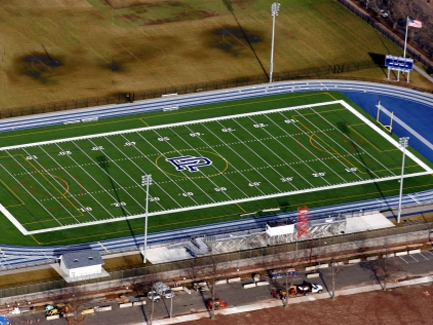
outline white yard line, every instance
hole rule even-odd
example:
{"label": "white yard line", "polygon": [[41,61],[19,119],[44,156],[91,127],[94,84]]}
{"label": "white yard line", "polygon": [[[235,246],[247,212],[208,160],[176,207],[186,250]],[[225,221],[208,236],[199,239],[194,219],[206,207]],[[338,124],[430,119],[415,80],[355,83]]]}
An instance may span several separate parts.
{"label": "white yard line", "polygon": [[[49,190],[34,177],[34,173],[30,172],[22,165],[17,161],[13,155],[12,155],[7,151],[8,155],[24,170],[26,171],[27,175],[31,177],[36,183],[38,183],[41,188],[45,190],[45,191],[49,196],[53,197],[59,206],[63,207],[63,206],[57,198],[57,196],[52,196]],[[44,209],[44,210],[48,212],[49,216],[51,216],[55,221],[61,225],[63,225],[62,224],[38,199],[29,192],[25,186],[21,186],[32,198],[33,196],[34,201],[39,203]],[[75,218],[68,209],[64,209],[65,212],[71,217],[75,219]],[[18,180],[14,177],[18,184],[21,184]],[[34,172],[39,172],[39,170],[34,170]]]}
{"label": "white yard line", "polygon": [[43,145],[48,144],[65,142],[109,136],[114,135],[131,133],[144,131],[151,130],[155,130],[180,126],[198,124],[209,122],[234,119],[240,117],[259,115],[263,114],[267,112],[275,112],[293,110],[297,109],[315,107],[320,106],[324,106],[332,104],[337,104],[344,101],[331,101],[331,102],[312,104],[308,105],[304,105],[293,107],[275,109],[266,111],[262,111],[238,114],[225,116],[202,119],[197,120],[173,123],[161,125],[151,126],[120,131],[116,131],[90,135],[67,138],[26,144],[4,147],[0,148],[0,151],[7,150]]}
{"label": "white yard line", "polygon": [[[174,179],[168,174],[164,172],[162,174],[174,185],[182,192],[180,193],[184,193],[185,191],[178,183],[175,179]],[[136,133],[150,146],[157,152],[161,155],[164,153],[160,152],[158,148],[157,148],[149,141],[139,132]],[[174,203],[178,205],[180,207],[184,206],[178,202],[175,198],[170,195],[159,185],[160,189],[162,190],[172,199]],[[148,157],[145,155],[146,157],[152,165],[155,165],[154,161],[153,161]],[[140,153],[144,155],[144,154],[137,146],[136,148]],[[197,204],[193,197],[188,197],[196,204]]]}
{"label": "white yard line", "polygon": [[[51,180],[57,184],[60,188],[64,188],[64,184],[61,183],[57,177],[56,177],[51,173],[46,173],[47,177],[50,177]],[[53,158],[50,154],[46,152],[43,147],[39,147],[39,149],[43,151],[52,161],[58,165],[60,165]],[[40,168],[40,171],[46,172],[44,166],[40,164],[38,158],[37,160],[33,160],[33,163],[37,164]],[[76,205],[80,205],[76,199],[68,191],[67,196],[66,194],[65,198],[67,197],[71,198],[71,196],[74,202],[74,206]],[[76,217],[72,215],[72,218],[76,221],[74,222],[80,223],[80,221]],[[65,206],[59,202],[58,202],[63,209],[67,210]],[[27,155],[31,155],[24,149],[23,149],[26,153]],[[67,171],[63,170],[65,173],[69,175]],[[50,200],[56,197],[54,196],[51,197]],[[71,176],[71,178],[75,180],[76,179]],[[45,200],[41,200],[42,202]]]}
{"label": "white yard line", "polygon": [[[193,189],[194,187],[200,191],[203,194],[208,197],[208,198],[211,202],[215,202],[215,201],[207,192],[202,190],[200,186],[194,181],[194,177],[193,179],[192,177],[187,179],[190,184],[191,182],[192,186],[187,192],[192,192],[194,195],[192,196],[188,196],[192,199],[195,194]],[[165,142],[174,150],[171,151],[177,152],[179,156],[183,156],[183,154],[176,148],[172,145],[170,141]],[[171,128],[171,130],[170,130],[177,138],[182,140],[183,141],[184,141],[183,137],[175,132],[175,128]],[[157,131],[154,131],[160,138],[161,136]],[[200,169],[199,168],[199,173],[201,173],[201,175],[204,175]],[[193,201],[197,204],[196,200]],[[185,190],[182,191],[185,192]]]}
{"label": "white yard line", "polygon": [[[79,164],[77,162],[72,156],[73,155],[69,155],[68,158],[72,160],[77,167],[78,167],[100,188],[102,192],[106,193],[113,201],[112,203],[119,201],[109,192],[84,168]],[[90,162],[94,165],[98,167],[103,173],[107,172],[96,163],[93,160],[88,154],[77,145],[77,143],[73,142],[73,145],[76,147],[77,151],[78,151],[85,155]],[[107,208],[103,206],[101,202],[97,201],[96,201],[107,213],[110,217],[115,218],[115,217]],[[123,206],[122,208],[129,213],[127,209]],[[110,177],[110,175],[107,176]]]}
{"label": "white yard line", "polygon": [[[131,194],[129,190],[124,188],[117,180],[119,175],[116,175],[116,177],[114,177],[102,167],[100,167],[105,174],[111,179],[113,183],[115,183],[122,192],[128,196],[139,206],[145,211],[145,207],[141,204],[142,200],[141,202],[138,200],[132,195]],[[119,170],[121,170],[124,175],[128,178],[133,181],[134,184],[138,186],[139,184],[136,179],[132,178],[124,169],[122,169],[116,161],[116,159],[112,159],[105,151],[104,155],[109,158],[108,162],[113,164],[116,165]],[[109,142],[112,146],[114,148],[121,152],[121,150],[111,141],[107,138],[103,139]],[[132,161],[128,158],[124,158],[126,159],[130,162]],[[126,211],[127,211],[125,207],[123,207]],[[141,182],[141,179],[138,180]]]}
{"label": "white yard line", "polygon": [[[178,134],[172,128],[172,132],[175,133],[178,138],[182,140],[185,144],[191,148],[191,150],[195,150],[200,156],[201,154],[195,148],[191,146],[189,142],[186,141],[183,137]],[[203,177],[207,179],[214,187],[215,188],[219,187],[212,179],[212,177],[208,177],[203,173],[201,169],[199,169],[199,171]],[[208,193],[205,193],[206,191],[201,190],[202,189],[198,186],[197,186],[200,190],[206,194],[211,200],[212,202],[216,202],[213,198],[212,199]],[[219,192],[226,196],[228,200],[232,200],[232,198],[225,192],[227,191],[221,191],[223,192]],[[213,171],[214,169],[217,175],[221,172],[214,166],[216,165],[212,165],[213,169]],[[189,128],[187,129],[192,132],[194,131]],[[203,140],[201,136],[200,135],[199,140]]]}
{"label": "white yard line", "polygon": [[[403,152],[403,148],[400,147],[399,143],[395,140],[388,134],[356,110],[351,106],[345,102],[344,101],[340,101],[342,105],[350,111],[360,119],[383,137],[397,148]],[[412,153],[408,150],[407,151],[406,149],[405,154],[409,157],[427,172],[431,174],[433,173],[433,169],[432,169]]]}
{"label": "white yard line", "polygon": [[[365,153],[365,155],[366,155],[373,160],[385,170],[386,170],[392,175],[396,175],[396,173],[395,173],[390,170],[382,163],[378,160],[370,153],[361,146],[357,146],[361,151]],[[311,110],[316,113],[322,120],[326,121],[327,124],[335,128],[335,126],[331,123],[323,116],[317,112],[313,109]],[[325,133],[324,135],[332,142],[344,150],[340,144],[328,135]],[[347,139],[351,141],[352,143],[352,140],[340,131],[338,129],[338,132]],[[351,155],[354,159],[358,161],[359,164],[364,165],[361,161],[357,160],[356,157]],[[378,177],[376,173],[372,170],[370,170],[370,173],[376,175],[374,176]]]}
{"label": "white yard line", "polygon": [[[125,154],[121,149],[116,146],[115,148],[126,158],[124,159],[128,159],[130,163],[134,165],[142,174],[143,175],[147,175],[148,173],[142,168],[132,159]],[[136,187],[140,188],[144,195],[146,194],[146,187],[142,185],[141,184],[141,179],[139,184],[138,182]],[[161,204],[161,203],[157,201],[153,201],[153,203],[155,203],[159,206],[160,210],[164,210],[164,208]],[[123,139],[127,142],[131,142],[133,140],[128,139],[123,135],[121,135]],[[154,185],[157,183],[154,181],[152,181],[152,185]],[[132,146],[137,150],[138,150],[136,146]],[[128,175],[127,176],[131,179],[133,178]],[[151,197],[152,196],[149,196],[149,201]],[[164,191],[168,196],[168,193]],[[140,153],[145,154],[139,151]],[[144,207],[143,210],[145,209]]]}
{"label": "white yard line", "polygon": [[[262,174],[243,157],[235,150],[230,146],[226,146],[227,150],[228,149],[243,161],[252,169],[258,173],[263,179],[266,179]],[[252,180],[250,179],[242,173],[239,169],[234,166],[234,164],[231,164],[231,167],[237,171],[238,171],[238,175],[241,176],[245,179],[246,179],[249,184],[251,184],[257,181],[258,180]],[[210,134],[211,134],[222,143],[226,143],[216,134],[205,125],[203,125]],[[257,190],[263,194],[266,194],[260,188],[260,186],[254,186]],[[214,149],[213,150],[218,153],[218,151]],[[240,143],[244,144],[242,141]]]}
{"label": "white yard line", "polygon": [[[82,186],[74,176],[67,171],[67,169],[63,169],[56,159],[55,159],[42,147],[39,148],[44,151],[47,156],[58,166],[59,166],[59,170],[61,170],[69,176],[71,180],[73,180],[78,186],[83,188],[84,192],[88,194],[94,201],[98,202],[96,200],[90,192],[86,190],[84,186]],[[69,196],[72,196],[77,203],[77,205],[81,207],[81,208],[85,208],[85,207],[81,202],[81,201],[75,199],[75,198],[72,194],[68,193]],[[81,213],[85,213],[88,214],[95,220],[99,220],[93,215],[92,211],[88,211],[84,212]],[[60,151],[65,151],[61,148],[56,144]],[[77,222],[79,222],[78,219]]]}
{"label": "white yard line", "polygon": [[[263,142],[257,137],[241,125],[238,121],[239,120],[234,120],[236,124],[237,124],[239,128],[246,132],[259,143],[277,158],[285,164],[287,163],[282,159]],[[266,160],[248,145],[249,144],[244,143],[244,146],[259,159],[263,162],[265,163],[266,167],[272,169],[279,177],[279,179],[286,177],[266,162]],[[265,178],[268,182],[268,184],[272,186],[281,194],[281,190],[273,183],[275,182],[270,181],[265,176]],[[237,136],[237,135],[233,133],[232,135],[239,141],[241,141]],[[249,117],[252,122],[252,124],[253,124],[257,123],[250,117]],[[266,129],[266,127],[262,128],[259,129],[263,130],[261,129]]]}
{"label": "white yard line", "polygon": [[[313,159],[311,160],[315,160],[325,166],[326,171],[321,170],[316,170],[311,167],[308,160],[304,160],[294,153],[293,154],[298,160],[301,163],[306,167],[313,173],[311,174],[318,173],[327,172],[327,171],[332,172],[332,170],[324,163],[322,159]],[[304,130],[304,128],[298,126],[299,123],[293,123],[293,124],[301,134],[307,137],[310,137],[310,134]],[[299,141],[298,140],[298,144],[307,152],[313,157],[316,157],[313,152]],[[322,176],[319,178],[329,185],[333,185],[326,179],[326,174],[325,176]],[[307,179],[304,177],[302,177],[305,181],[309,183]],[[282,117],[283,116],[287,119],[288,117],[281,113]],[[296,115],[303,115],[296,111]]]}
{"label": "white yard line", "polygon": [[[4,151],[41,145],[66,142],[70,142],[79,149],[77,145],[74,141],[86,139],[93,143],[90,139],[101,137],[107,137],[113,135],[124,135],[132,133],[136,133],[140,137],[157,152],[161,152],[145,138],[144,132],[153,130],[157,135],[159,130],[173,128],[179,126],[191,126],[195,124],[200,124],[204,128],[243,161],[253,170],[264,179],[266,179],[259,171],[233,149],[216,134],[206,126],[206,123],[216,121],[221,125],[220,121],[229,120],[239,123],[234,119],[264,115],[268,118],[267,114],[292,111],[307,108],[325,106],[333,104],[340,104],[350,111],[385,138],[397,148],[399,144],[387,134],[350,106],[343,101],[331,101],[333,102],[322,103],[286,108],[232,115],[206,119],[140,128],[118,132],[110,132],[96,135],[76,137],[72,138],[21,145],[0,148],[0,151]],[[192,198],[196,205],[184,207],[177,202],[174,198],[170,197],[179,208],[170,209],[162,211],[150,212],[149,216],[161,215],[222,206],[237,203],[251,202],[266,199],[298,194],[310,193],[323,190],[331,189],[335,189],[384,181],[397,180],[401,178],[398,174],[390,177],[385,177],[334,185],[330,184],[324,186],[312,188],[268,194],[257,188],[261,195],[241,198],[234,200],[228,196],[229,200],[198,205]],[[101,224],[128,219],[142,218],[145,214],[138,214],[129,216],[116,217],[106,220],[100,220],[78,224],[35,230],[37,231],[27,231],[22,227],[16,227],[26,234],[34,234],[66,229],[77,228],[84,226]],[[412,154],[407,151],[407,155],[414,161],[418,163],[425,171],[404,176],[407,178],[433,174],[433,170]],[[170,182],[176,186],[182,191],[185,191],[177,184],[177,180],[164,173]],[[15,219],[9,212],[5,213],[1,210],[13,223]],[[238,175],[251,182],[241,171],[237,170]],[[154,165],[153,161],[136,148],[150,162]],[[213,147],[207,146],[217,153],[219,152]],[[166,192],[162,187],[158,186],[162,191]],[[276,137],[273,137],[274,140],[280,142]],[[203,142],[208,145],[203,139],[199,139]],[[263,140],[255,137],[256,140]],[[172,133],[177,134],[172,129]],[[111,142],[109,139],[104,140]]]}

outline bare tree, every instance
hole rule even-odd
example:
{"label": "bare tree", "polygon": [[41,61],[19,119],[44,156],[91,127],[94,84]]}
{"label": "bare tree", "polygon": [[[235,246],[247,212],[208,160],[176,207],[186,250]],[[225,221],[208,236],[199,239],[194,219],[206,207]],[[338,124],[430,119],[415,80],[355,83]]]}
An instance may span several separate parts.
{"label": "bare tree", "polygon": [[385,257],[372,261],[369,264],[371,270],[373,271],[376,278],[381,285],[383,290],[385,291],[389,282],[394,280],[399,272],[402,271],[401,267],[397,264],[395,258],[389,258],[385,256]]}
{"label": "bare tree", "polygon": [[341,271],[342,270],[340,266],[338,266],[338,264],[333,258],[331,261],[330,273],[331,277],[331,299],[336,299],[336,280],[337,276]]}
{"label": "bare tree", "polygon": [[[145,280],[142,284],[142,288],[143,292],[147,292],[147,293],[155,291],[154,290],[154,285],[158,280],[158,275],[153,273],[148,276],[147,276]],[[150,314],[148,318],[148,325],[152,325],[153,318],[155,309],[155,299],[153,295],[152,295],[150,299],[151,301],[151,309]]]}
{"label": "bare tree", "polygon": [[80,325],[85,324],[87,316],[84,312],[88,307],[88,303],[90,299],[86,294],[81,287],[77,285],[72,287],[72,289],[68,294],[63,297],[68,299],[64,309],[64,314],[66,321],[68,325]]}
{"label": "bare tree", "polygon": [[216,283],[221,272],[221,263],[222,261],[220,255],[214,254],[211,247],[210,254],[204,260],[205,262],[199,269],[200,274],[202,275],[204,279],[207,279],[208,285],[210,291],[211,297],[211,301],[209,313],[212,320],[215,316],[216,303],[214,303],[216,299]]}

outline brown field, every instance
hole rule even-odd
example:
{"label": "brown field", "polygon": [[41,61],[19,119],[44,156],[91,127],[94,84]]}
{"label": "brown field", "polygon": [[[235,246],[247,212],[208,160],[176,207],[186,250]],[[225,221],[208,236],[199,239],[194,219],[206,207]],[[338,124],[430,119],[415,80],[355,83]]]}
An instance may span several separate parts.
{"label": "brown field", "polygon": [[278,307],[227,316],[216,316],[215,320],[203,319],[193,322],[181,323],[187,325],[204,325],[208,324],[221,325],[229,324],[234,325],[292,324],[303,325],[340,325],[344,324],[357,325],[425,325],[433,324],[432,314],[433,292],[431,284],[413,287],[406,287],[384,291],[379,291],[348,296],[341,296],[334,300],[329,299],[293,304],[289,304],[287,308]]}
{"label": "brown field", "polygon": [[[264,0],[232,1],[231,8],[227,8],[222,0],[185,0],[179,1],[139,0],[4,0],[0,12],[0,29],[2,33],[0,45],[0,107],[4,108],[31,105],[90,97],[98,97],[120,92],[138,91],[254,75],[266,75],[269,69],[272,21],[268,2]],[[370,60],[370,53],[400,53],[400,49],[333,1],[309,4],[296,0],[282,5],[276,24],[274,72],[293,70],[342,63]],[[383,79],[381,69],[377,73]]]}

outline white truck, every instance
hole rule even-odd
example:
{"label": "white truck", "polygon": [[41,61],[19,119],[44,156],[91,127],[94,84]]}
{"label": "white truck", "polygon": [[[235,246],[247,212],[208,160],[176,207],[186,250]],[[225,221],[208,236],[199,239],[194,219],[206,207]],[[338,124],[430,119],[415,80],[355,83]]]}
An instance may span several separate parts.
{"label": "white truck", "polygon": [[298,285],[297,288],[298,292],[304,294],[304,295],[308,295],[310,293],[322,293],[323,289],[323,288],[321,285],[312,283],[306,283],[308,284]]}
{"label": "white truck", "polygon": [[157,294],[158,293],[161,296],[165,298],[170,299],[174,296],[173,292],[169,286],[162,282],[157,282],[153,284],[153,288]]}

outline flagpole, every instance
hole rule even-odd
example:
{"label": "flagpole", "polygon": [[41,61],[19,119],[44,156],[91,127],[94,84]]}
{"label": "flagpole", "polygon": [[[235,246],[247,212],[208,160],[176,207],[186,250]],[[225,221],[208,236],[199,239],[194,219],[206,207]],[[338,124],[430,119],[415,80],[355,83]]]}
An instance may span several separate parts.
{"label": "flagpole", "polygon": [[403,56],[405,59],[406,55],[407,43],[408,27],[408,22],[409,18],[407,15],[406,24],[405,40],[404,47],[404,52]]}

